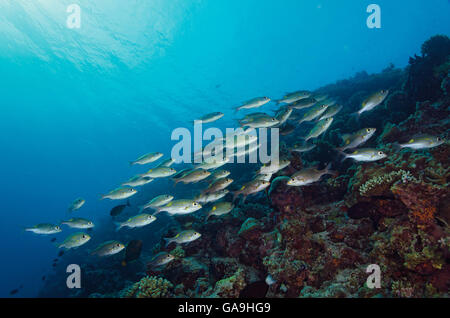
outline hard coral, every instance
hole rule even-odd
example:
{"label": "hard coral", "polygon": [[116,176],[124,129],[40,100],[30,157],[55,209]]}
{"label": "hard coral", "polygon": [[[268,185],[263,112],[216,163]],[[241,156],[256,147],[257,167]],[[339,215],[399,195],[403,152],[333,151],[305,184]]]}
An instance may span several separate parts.
{"label": "hard coral", "polygon": [[138,282],[125,289],[120,293],[120,297],[127,298],[162,298],[171,296],[171,289],[173,288],[173,284],[167,280],[161,277],[148,276],[143,278]]}

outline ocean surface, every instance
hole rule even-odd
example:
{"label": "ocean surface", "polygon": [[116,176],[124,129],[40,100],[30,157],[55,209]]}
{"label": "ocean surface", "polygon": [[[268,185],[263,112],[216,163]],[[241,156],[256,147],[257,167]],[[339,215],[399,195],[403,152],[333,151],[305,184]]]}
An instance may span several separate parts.
{"label": "ocean surface", "polygon": [[[39,236],[22,229],[41,223],[56,223],[69,217],[67,207],[79,196],[87,202],[74,216],[88,218],[99,226],[111,226],[109,210],[124,201],[99,200],[101,196],[129,178],[152,167],[130,166],[128,162],[148,152],[162,152],[167,160],[175,141],[170,140],[172,131],[180,126],[192,129],[191,121],[211,112],[223,112],[226,116],[209,126],[221,128],[235,127],[238,116],[252,112],[234,113],[233,108],[254,97],[268,96],[275,100],[290,92],[301,89],[311,91],[364,71],[370,74],[380,72],[392,64],[404,69],[410,56],[419,55],[422,43],[435,34],[450,35],[450,3],[445,0],[376,0],[381,9],[381,29],[368,29],[366,8],[375,1],[295,0],[229,0],[225,1],[189,0],[135,0],[131,1],[105,0],[0,0],[0,177],[1,216],[0,229],[0,297],[37,297],[54,271],[52,264],[58,250],[50,240],[54,236],[60,243],[72,230],[63,226],[63,232],[52,236]],[[169,177],[147,184],[130,201],[133,206],[165,192],[180,197],[191,197],[195,191],[189,186],[173,186]],[[73,29],[67,26],[67,6],[77,3],[81,9],[81,26]],[[166,215],[162,222],[170,222]]]}

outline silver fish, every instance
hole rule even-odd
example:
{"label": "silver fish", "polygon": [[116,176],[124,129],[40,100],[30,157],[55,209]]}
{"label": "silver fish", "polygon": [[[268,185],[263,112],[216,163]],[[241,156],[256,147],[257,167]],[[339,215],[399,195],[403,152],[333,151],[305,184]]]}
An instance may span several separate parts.
{"label": "silver fish", "polygon": [[244,109],[248,109],[257,108],[262,106],[266,104],[271,101],[271,99],[267,97],[257,97],[259,98],[254,98],[248,101],[243,103],[242,105],[235,108],[235,111],[238,111]]}
{"label": "silver fish", "polygon": [[203,116],[199,119],[195,120],[194,122],[196,121],[203,124],[210,123],[216,121],[224,116],[224,114],[220,112],[214,112]]}
{"label": "silver fish", "polygon": [[75,200],[74,200],[71,204],[68,209],[69,212],[71,212],[75,211],[79,209],[85,204],[85,200],[83,198],[79,198]]}
{"label": "silver fish", "polygon": [[61,232],[62,230],[60,226],[52,224],[44,223],[42,224],[38,224],[32,227],[23,229],[26,231],[31,232],[32,232],[36,234],[45,235],[55,234]]}
{"label": "silver fish", "polygon": [[196,231],[192,230],[187,230],[177,234],[175,237],[171,238],[163,238],[166,242],[166,247],[173,242],[177,243],[178,244],[182,244],[189,243],[200,238],[201,234]]}
{"label": "silver fish", "polygon": [[80,233],[76,233],[72,234],[65,239],[62,243],[58,245],[58,248],[61,248],[70,249],[79,247],[87,243],[91,238],[88,234],[83,233],[79,232]]}
{"label": "silver fish", "polygon": [[291,149],[290,147],[290,151],[295,152],[304,153],[302,152],[307,152],[315,148],[317,146],[313,144],[295,144]]}
{"label": "silver fish", "polygon": [[219,216],[227,214],[233,210],[234,206],[234,204],[230,202],[219,202],[212,207],[208,214],[206,218],[206,222],[211,216]]}
{"label": "silver fish", "polygon": [[72,218],[66,221],[63,221],[60,223],[68,226],[72,228],[81,229],[89,229],[94,227],[94,223],[93,222],[83,218]]}
{"label": "silver fish", "polygon": [[166,252],[160,252],[152,258],[152,259],[148,264],[148,266],[152,268],[162,266],[167,264],[176,258],[172,255]]}
{"label": "silver fish", "polygon": [[342,110],[343,106],[339,105],[335,105],[333,106],[329,106],[326,111],[319,119],[319,121],[325,119],[333,117],[337,114]]}
{"label": "silver fish", "polygon": [[108,241],[99,245],[98,247],[91,252],[91,255],[96,255],[101,257],[110,256],[117,254],[123,250],[124,248],[125,250],[125,245],[117,241],[113,240],[112,241]]}
{"label": "silver fish", "polygon": [[201,203],[209,203],[217,201],[221,199],[226,196],[229,192],[227,189],[224,189],[219,191],[211,193],[202,193],[199,195],[195,197],[195,200]]}
{"label": "silver fish", "polygon": [[127,181],[123,183],[122,182],[122,186],[126,186],[135,187],[144,185],[149,183],[155,180],[149,177],[143,177],[138,175],[131,178]]}
{"label": "silver fish", "polygon": [[317,118],[323,114],[327,109],[328,108],[328,104],[324,103],[322,103],[313,107],[307,112],[303,115],[302,119],[300,119],[299,124],[304,122],[307,121],[311,121]]}
{"label": "silver fish", "polygon": [[124,227],[133,228],[138,228],[143,227],[150,224],[156,220],[156,217],[153,215],[152,215],[144,213],[132,217],[125,221],[120,223],[117,223],[117,231]]}
{"label": "silver fish", "polygon": [[158,152],[154,152],[156,153],[149,153],[142,156],[135,160],[130,162],[130,165],[134,165],[136,164],[143,165],[154,162],[163,156],[163,154]]}
{"label": "silver fish", "polygon": [[378,92],[377,92],[365,99],[362,103],[361,108],[356,114],[359,116],[364,112],[370,111],[379,105],[385,100],[389,93],[389,90],[382,90]]}
{"label": "silver fish", "polygon": [[197,211],[201,209],[202,205],[199,203],[193,200],[179,199],[181,200],[174,200],[163,206],[159,207],[155,207],[153,208],[157,211],[153,214],[155,215],[162,212],[166,212],[170,214],[171,215],[180,215],[189,214]]}
{"label": "silver fish", "polygon": [[326,131],[331,125],[333,121],[333,119],[332,117],[321,120],[315,126],[309,133],[306,137],[305,140],[305,142],[312,138],[316,138],[318,137]]}
{"label": "silver fish", "polygon": [[130,197],[136,194],[137,192],[138,191],[133,188],[125,187],[121,187],[111,191],[107,194],[101,196],[101,200],[106,199],[116,200],[125,199]]}
{"label": "silver fish", "polygon": [[373,136],[376,131],[376,128],[364,128],[353,134],[344,134],[342,137],[344,141],[344,146],[343,146],[339,148],[335,148],[339,151],[344,151],[348,149],[352,149],[357,147],[363,144]]}
{"label": "silver fish", "polygon": [[145,204],[139,207],[141,212],[146,209],[151,208],[163,206],[167,204],[171,201],[172,201],[174,197],[171,195],[166,195],[168,194],[164,195],[160,195],[154,198]]}
{"label": "silver fish", "polygon": [[426,135],[422,136],[418,136],[414,138],[413,138],[406,143],[402,144],[398,144],[400,148],[409,148],[417,150],[420,149],[427,149],[436,147],[441,145],[446,142],[445,141],[445,140],[439,137],[438,137]]}
{"label": "silver fish", "polygon": [[318,170],[317,167],[313,167],[304,169],[298,172],[291,176],[291,178],[287,181],[287,185],[292,186],[304,186],[319,181],[322,176],[328,174],[334,174],[336,173],[330,170],[331,164],[330,164],[323,170]]}
{"label": "silver fish", "polygon": [[367,162],[371,162],[380,160],[385,158],[388,156],[383,152],[375,149],[367,148],[361,148],[363,149],[358,149],[353,152],[352,154],[342,153],[344,156],[343,161],[349,158],[353,159],[356,161]]}
{"label": "silver fish", "polygon": [[276,101],[277,104],[284,103],[290,104],[300,100],[303,99],[308,98],[311,96],[311,92],[307,91],[295,91],[297,92],[286,93],[284,97],[281,99]]}
{"label": "silver fish", "polygon": [[145,173],[140,175],[142,176],[141,177],[160,178],[168,177],[174,175],[176,172],[176,170],[172,168],[168,167],[161,167],[152,168]]}

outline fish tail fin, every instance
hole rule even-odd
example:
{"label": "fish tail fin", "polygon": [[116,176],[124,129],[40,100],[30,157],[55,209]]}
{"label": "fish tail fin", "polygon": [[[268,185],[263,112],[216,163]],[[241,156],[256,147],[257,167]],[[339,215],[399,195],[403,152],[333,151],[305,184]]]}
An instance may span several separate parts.
{"label": "fish tail fin", "polygon": [[170,244],[172,242],[171,238],[163,238],[165,242],[165,247],[167,248]]}
{"label": "fish tail fin", "polygon": [[396,141],[393,145],[393,146],[396,151],[400,151],[403,147],[397,142]]}
{"label": "fish tail fin", "polygon": [[354,116],[357,121],[359,121],[361,115],[360,111],[356,111],[358,112],[351,113],[350,116]]}
{"label": "fish tail fin", "polygon": [[344,156],[343,157],[340,161],[341,163],[345,161],[348,157],[347,153],[346,153],[343,151],[338,151],[340,155]]}
{"label": "fish tail fin", "polygon": [[143,213],[141,212],[145,210],[144,205],[138,206],[139,209],[139,213]]}
{"label": "fish tail fin", "polygon": [[123,226],[124,225],[118,222],[114,222],[114,223],[116,226],[115,232],[116,232],[120,231]]}
{"label": "fish tail fin", "polygon": [[247,196],[248,195],[244,195],[243,198],[242,203],[244,204],[246,200]]}
{"label": "fish tail fin", "polygon": [[107,198],[106,197],[105,195],[100,195],[100,196],[99,200],[103,200]]}
{"label": "fish tail fin", "polygon": [[233,193],[233,197],[232,201],[234,202],[241,193],[241,191],[236,191]]}
{"label": "fish tail fin", "polygon": [[151,208],[155,210],[155,211],[152,215],[154,216],[162,212],[161,208],[159,207],[153,207]]}
{"label": "fish tail fin", "polygon": [[333,170],[330,170],[332,165],[331,161],[326,167],[326,173],[332,175],[336,177],[337,175],[338,177],[338,172]]}
{"label": "fish tail fin", "polygon": [[130,202],[128,198],[127,201],[126,206],[130,207],[130,205],[131,207]]}
{"label": "fish tail fin", "polygon": [[211,214],[208,214],[205,219],[205,222],[207,222],[211,216]]}

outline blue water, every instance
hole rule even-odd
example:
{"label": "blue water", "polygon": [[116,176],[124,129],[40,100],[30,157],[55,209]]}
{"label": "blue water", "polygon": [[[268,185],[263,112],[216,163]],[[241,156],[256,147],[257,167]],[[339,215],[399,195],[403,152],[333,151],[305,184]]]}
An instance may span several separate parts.
{"label": "blue water", "polygon": [[[432,35],[450,33],[448,14],[450,6],[447,0],[376,0],[382,10],[382,29],[368,29],[366,7],[375,1],[295,0],[270,1],[258,0],[195,1],[191,0],[138,0],[130,1],[108,0],[0,0],[0,147],[0,185],[2,220],[0,224],[0,296],[9,296],[9,291],[23,284],[19,296],[36,296],[43,283],[40,277],[49,271],[57,250],[46,238],[22,232],[23,227],[45,222],[57,222],[66,217],[66,209],[71,201],[80,196],[88,201],[79,215],[97,220],[107,215],[114,203],[97,200],[100,194],[107,192],[143,169],[129,166],[127,162],[146,152],[160,151],[168,155],[173,144],[169,137],[173,128],[188,126],[190,120],[212,111],[223,111],[227,116],[216,125],[223,128],[235,125],[231,108],[246,100],[258,96],[280,97],[284,92],[305,89],[312,90],[329,83],[349,77],[360,71],[379,72],[391,63],[399,67],[406,67],[409,56],[420,53],[420,45]],[[82,9],[80,30],[66,28],[66,7],[72,3],[78,3]],[[162,180],[147,187],[156,193],[170,184]]]}

